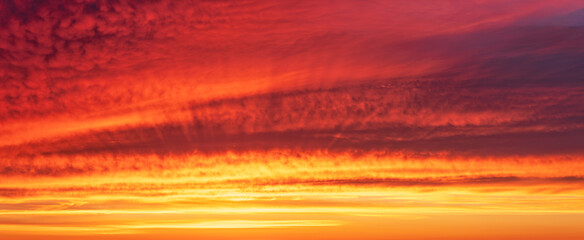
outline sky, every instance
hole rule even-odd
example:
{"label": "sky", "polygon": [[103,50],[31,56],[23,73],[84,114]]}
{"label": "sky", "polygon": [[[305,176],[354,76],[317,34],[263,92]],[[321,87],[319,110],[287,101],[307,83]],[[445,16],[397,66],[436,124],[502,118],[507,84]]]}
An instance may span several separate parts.
{"label": "sky", "polygon": [[0,239],[125,239],[403,239],[584,239],[584,199],[584,2],[580,0],[453,0],[287,1],[85,0],[65,1],[1,0],[0,5]]}

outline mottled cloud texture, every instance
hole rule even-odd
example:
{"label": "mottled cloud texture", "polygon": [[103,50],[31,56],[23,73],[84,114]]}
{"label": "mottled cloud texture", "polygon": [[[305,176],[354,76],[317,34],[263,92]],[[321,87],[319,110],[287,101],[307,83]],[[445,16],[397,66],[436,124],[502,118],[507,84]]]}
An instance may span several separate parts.
{"label": "mottled cloud texture", "polygon": [[[349,234],[336,234],[337,239],[355,235],[367,221],[390,222],[395,220],[364,218],[386,214],[413,217],[412,212],[439,213],[572,213],[578,216],[554,228],[568,236],[584,237],[584,232],[569,227],[583,219],[584,191],[584,2],[577,0],[510,0],[280,1],[31,1],[0,0],[0,230],[7,239],[17,238],[28,228],[36,235],[52,232],[61,237],[102,231],[117,236],[147,233],[164,234],[151,229],[248,228],[297,228],[309,226],[336,226],[346,224]],[[524,232],[522,226],[505,236],[564,237],[554,230],[537,235]],[[278,214],[297,212],[311,213],[310,217]],[[406,228],[396,235],[415,238]],[[429,226],[442,220],[426,215]],[[43,216],[55,223],[34,220],[31,216]],[[465,223],[461,216],[443,220]],[[367,237],[383,239],[390,231]],[[233,232],[232,236],[267,237]],[[200,237],[224,239],[212,233]],[[468,236],[435,235],[447,239]],[[229,217],[228,212],[240,212],[240,217]],[[305,235],[289,235],[310,239],[308,231]],[[348,217],[332,217],[334,212]]]}

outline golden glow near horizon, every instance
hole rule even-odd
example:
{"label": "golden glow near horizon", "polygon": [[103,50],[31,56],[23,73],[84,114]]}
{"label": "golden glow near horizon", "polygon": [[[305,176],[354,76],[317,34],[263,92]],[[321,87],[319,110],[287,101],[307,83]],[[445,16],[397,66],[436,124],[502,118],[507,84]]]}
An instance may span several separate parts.
{"label": "golden glow near horizon", "polygon": [[[0,206],[0,229],[7,232],[74,236],[95,232],[100,234],[119,235],[146,234],[154,229],[240,229],[327,227],[341,227],[355,232],[354,224],[364,221],[374,221],[380,224],[403,221],[413,223],[427,221],[435,225],[445,214],[459,220],[472,216],[491,215],[510,216],[524,220],[536,216],[584,216],[584,190],[582,181],[574,176],[584,171],[584,162],[577,156],[558,156],[491,158],[450,157],[439,154],[433,157],[408,158],[403,154],[389,155],[381,153],[356,154],[344,153],[277,151],[257,152],[214,154],[189,154],[178,156],[164,156],[148,155],[137,158],[114,156],[79,157],[70,159],[59,157],[47,157],[33,165],[23,162],[12,165],[13,171],[20,173],[5,177],[0,185],[5,198]],[[44,176],[34,172],[47,167],[61,169]],[[393,230],[386,230],[391,235]]]}

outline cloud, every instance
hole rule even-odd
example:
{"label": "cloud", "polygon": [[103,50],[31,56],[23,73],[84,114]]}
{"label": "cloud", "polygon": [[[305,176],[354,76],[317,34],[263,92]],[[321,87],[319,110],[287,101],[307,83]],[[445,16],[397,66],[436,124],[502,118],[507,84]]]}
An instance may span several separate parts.
{"label": "cloud", "polygon": [[[0,1],[0,202],[0,229],[13,231],[27,227],[63,233],[105,230],[118,234],[120,229],[149,232],[153,228],[206,228],[226,225],[249,227],[298,227],[357,221],[365,216],[402,212],[465,213],[581,213],[584,160],[584,141],[583,30],[580,17],[584,4],[578,0],[492,1],[429,0],[413,1],[297,1],[293,2],[247,1],[13,1]],[[336,218],[312,222],[304,215],[335,214]]]}
{"label": "cloud", "polygon": [[[518,43],[532,42],[521,39],[547,39],[539,36],[559,36],[540,44],[544,48],[551,45],[577,48],[578,38],[567,41],[573,29],[543,31],[527,28],[521,31],[506,27],[522,17],[530,16],[547,6],[546,16],[578,5],[573,1],[562,1],[551,6],[544,0],[529,4],[499,1],[488,3],[470,2],[439,5],[434,13],[419,15],[420,5],[399,1],[389,3],[372,2],[359,6],[370,13],[365,18],[349,2],[336,4],[301,2],[293,6],[283,3],[248,2],[226,3],[179,1],[153,1],[139,4],[133,1],[110,2],[90,1],[74,3],[54,2],[20,2],[6,1],[3,6],[4,15],[0,40],[0,48],[5,54],[0,63],[0,73],[3,77],[0,119],[5,127],[2,132],[19,131],[41,125],[52,126],[60,122],[68,126],[91,119],[102,124],[87,124],[87,128],[114,127],[143,124],[144,115],[151,117],[158,111],[140,111],[146,108],[179,108],[191,102],[204,102],[260,94],[305,89],[326,89],[349,83],[353,84],[383,79],[396,79],[400,82],[435,74],[452,73],[450,68],[474,77],[504,76],[524,79],[525,69],[546,71],[526,76],[539,79],[555,73],[578,68],[579,53],[565,53],[536,56],[528,55],[499,59],[508,52],[522,52],[516,45],[493,51],[495,56],[475,62],[469,53],[492,48],[492,41],[510,41],[508,35],[519,37]],[[30,141],[39,138],[66,135],[75,130],[56,125],[47,136],[37,135],[43,130],[35,129],[33,134],[5,135],[14,142]],[[120,113],[141,115],[110,122],[108,117]],[[556,81],[576,82],[577,71],[570,77],[558,77]],[[491,35],[482,25],[487,24],[498,31]],[[443,43],[434,38],[444,35],[452,36]],[[473,16],[462,15],[470,9],[475,10]],[[444,17],[458,15],[465,20]],[[552,67],[548,63],[566,62]],[[403,46],[412,41],[422,43]],[[501,68],[512,64],[515,69]]]}
{"label": "cloud", "polygon": [[[282,149],[295,149],[343,151],[347,149],[362,151],[378,150],[434,152],[447,151],[457,154],[482,155],[510,155],[565,154],[578,153],[581,148],[580,133],[582,129],[582,96],[580,88],[532,88],[480,87],[461,90],[456,83],[439,82],[397,83],[383,81],[375,84],[356,85],[326,89],[272,93],[204,102],[192,102],[185,107],[175,108],[161,106],[139,110],[140,114],[131,117],[143,124],[117,127],[104,125],[100,128],[80,120],[67,136],[48,138],[51,131],[40,132],[36,129],[13,132],[14,137],[30,132],[40,140],[6,145],[2,148],[5,159],[20,156],[107,154],[181,154],[195,151],[212,152]],[[105,122],[124,123],[129,117],[124,113],[118,113]],[[163,118],[144,120],[145,113],[160,114]]]}
{"label": "cloud", "polygon": [[49,156],[3,162],[0,166],[0,175],[5,180],[0,191],[4,198],[27,199],[45,198],[55,195],[77,200],[89,198],[110,199],[129,197],[144,199],[163,197],[180,199],[185,197],[216,198],[230,199],[242,197],[242,193],[249,197],[281,197],[296,193],[312,193],[317,194],[345,193],[365,191],[384,192],[387,187],[411,191],[452,191],[458,189],[477,192],[486,191],[510,191],[577,192],[582,183],[584,163],[579,155],[564,155],[529,157],[468,157],[452,156],[446,153],[423,156],[413,153],[389,154],[385,152],[373,152],[365,153],[353,152],[337,153],[317,151],[307,152],[295,150],[282,151],[211,154],[195,154],[172,156],[113,156],[73,157]]}

